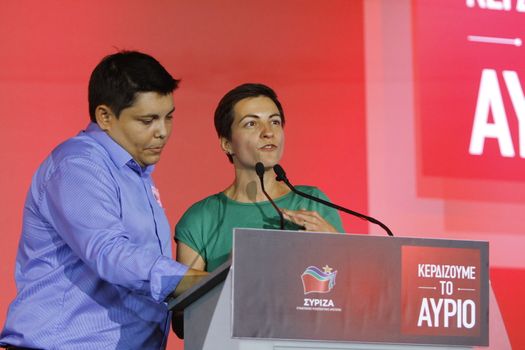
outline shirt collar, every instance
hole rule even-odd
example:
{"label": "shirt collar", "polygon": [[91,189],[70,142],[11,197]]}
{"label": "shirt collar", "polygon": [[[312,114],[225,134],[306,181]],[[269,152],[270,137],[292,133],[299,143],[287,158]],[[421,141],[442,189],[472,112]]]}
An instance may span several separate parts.
{"label": "shirt collar", "polygon": [[90,122],[86,130],[81,132],[92,138],[100,144],[108,153],[111,159],[118,168],[120,168],[126,165],[139,174],[150,174],[154,169],[154,165],[150,165],[143,168],[138,165],[130,154],[121,146],[117,143],[104,131],[96,123]]}

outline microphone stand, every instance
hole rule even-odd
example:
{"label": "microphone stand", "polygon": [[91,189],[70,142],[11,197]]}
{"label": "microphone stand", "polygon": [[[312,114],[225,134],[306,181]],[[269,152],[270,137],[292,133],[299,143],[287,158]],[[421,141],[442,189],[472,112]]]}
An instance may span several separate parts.
{"label": "microphone stand", "polygon": [[273,167],[276,174],[276,180],[284,182],[293,192],[301,196],[320,203],[330,207],[358,217],[380,226],[380,227],[384,229],[389,236],[393,236],[392,231],[384,224],[378,220],[374,218],[360,213],[343,207],[338,205],[310,195],[298,190],[291,184],[287,178],[283,168],[277,164]]}
{"label": "microphone stand", "polygon": [[279,216],[280,220],[280,229],[283,230],[284,228],[284,218],[283,214],[266,191],[264,185],[264,178],[263,180],[265,169],[265,168],[262,162],[257,162],[255,168],[256,172],[260,180],[262,190],[264,194],[274,208],[277,212]]}

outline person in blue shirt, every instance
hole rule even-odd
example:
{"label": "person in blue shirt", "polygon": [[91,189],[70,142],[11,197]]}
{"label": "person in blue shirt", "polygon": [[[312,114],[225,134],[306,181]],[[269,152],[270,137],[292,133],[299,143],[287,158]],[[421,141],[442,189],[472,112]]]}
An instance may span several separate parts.
{"label": "person in blue shirt", "polygon": [[171,134],[174,106],[172,94],[178,84],[159,62],[149,55],[134,51],[124,51],[105,57],[93,71],[89,84],[89,110],[91,121],[86,130],[56,147],[40,166],[34,176],[25,202],[22,228],[15,268],[17,294],[8,311],[6,322],[0,337],[0,345],[9,348],[56,349],[161,349],[165,347],[171,318],[165,301],[167,297],[180,294],[205,274],[172,260],[170,229],[159,194],[150,176]]}

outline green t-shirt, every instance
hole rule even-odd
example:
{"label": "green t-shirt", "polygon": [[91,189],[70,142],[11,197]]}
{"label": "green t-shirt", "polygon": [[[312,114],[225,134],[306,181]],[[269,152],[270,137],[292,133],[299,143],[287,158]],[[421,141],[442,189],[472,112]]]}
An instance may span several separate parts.
{"label": "green t-shirt", "polygon": [[[206,264],[206,271],[212,271],[228,259],[232,246],[233,228],[248,228],[279,229],[280,225],[279,217],[270,202],[266,201],[254,203],[245,203],[236,201],[229,198],[221,192],[206,198],[192,205],[184,214],[175,227],[175,239],[185,244],[197,252],[204,260]],[[290,191],[289,193],[273,200],[279,208],[294,210],[305,209],[316,211],[335,228],[340,232],[344,232],[341,220],[337,211],[314,201],[302,197]],[[328,200],[327,196],[318,189],[310,186],[297,186],[296,188],[300,191],[321,199]],[[296,230],[300,228],[291,222],[285,221],[285,230]]]}

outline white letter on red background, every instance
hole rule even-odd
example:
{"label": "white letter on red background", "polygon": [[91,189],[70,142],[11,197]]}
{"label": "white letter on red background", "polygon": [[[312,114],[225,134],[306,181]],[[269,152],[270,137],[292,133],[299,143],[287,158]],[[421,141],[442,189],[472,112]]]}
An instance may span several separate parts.
{"label": "white letter on red background", "polygon": [[[484,69],[482,73],[478,95],[475,114],[469,149],[469,153],[475,155],[482,155],[486,138],[496,138],[499,145],[501,155],[505,157],[512,157],[516,155],[513,146],[510,132],[498,81],[496,71],[492,69]],[[494,123],[489,123],[489,112],[491,109]]]}
{"label": "white letter on red background", "polygon": [[513,106],[515,112],[518,120],[519,136],[519,152],[521,158],[525,158],[525,97],[517,73],[513,71],[503,71],[503,75]]}

